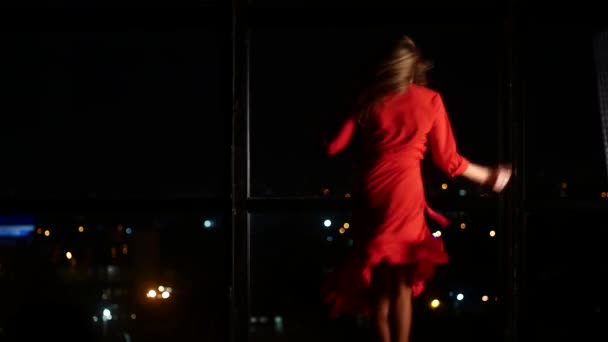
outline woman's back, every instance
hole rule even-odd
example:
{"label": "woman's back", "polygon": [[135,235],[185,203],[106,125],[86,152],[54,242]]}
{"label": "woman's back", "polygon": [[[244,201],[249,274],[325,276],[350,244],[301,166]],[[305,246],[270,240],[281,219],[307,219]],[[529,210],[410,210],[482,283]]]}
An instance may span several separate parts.
{"label": "woman's back", "polygon": [[[461,173],[469,163],[458,153],[456,144],[448,117],[440,94],[426,87],[411,83],[405,92],[388,95],[378,103],[366,117],[362,125],[364,165],[370,166],[384,159],[398,158],[403,164],[411,164],[418,163],[422,160],[427,149],[427,141],[430,148],[434,163],[444,172],[452,177]],[[351,116],[344,123],[335,138],[327,143],[327,154],[335,155],[344,149],[351,140],[357,125],[358,116]]]}
{"label": "woman's back", "polygon": [[388,95],[374,107],[371,113],[367,116],[362,128],[364,142],[365,158],[371,160],[393,156],[398,156],[409,161],[420,161],[423,157],[426,150],[427,136],[437,115],[432,105],[434,97],[438,96],[437,92],[422,86],[411,84],[405,92]]}

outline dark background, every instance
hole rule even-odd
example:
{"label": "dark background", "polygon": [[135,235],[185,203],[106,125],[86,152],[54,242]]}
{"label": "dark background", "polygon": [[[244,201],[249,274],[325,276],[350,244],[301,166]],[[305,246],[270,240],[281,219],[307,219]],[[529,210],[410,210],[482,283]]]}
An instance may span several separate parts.
{"label": "dark background", "polygon": [[[280,9],[277,1],[254,1],[238,23],[247,27],[249,47],[248,83],[236,83],[237,90],[248,86],[248,105],[249,121],[232,117],[232,64],[229,2],[180,1],[139,3],[47,2],[47,6],[60,8],[89,7],[100,10],[81,17],[63,14],[53,19],[23,21],[1,32],[0,79],[0,233],[10,220],[34,219],[33,232],[25,238],[0,237],[0,340],[39,336],[102,341],[228,340],[231,332],[244,326],[251,341],[369,340],[370,326],[364,317],[344,317],[329,322],[317,293],[320,279],[350,249],[350,230],[338,231],[350,220],[349,197],[357,153],[356,142],[343,154],[329,161],[320,152],[320,140],[334,129],[349,98],[359,70],[377,46],[395,33],[409,33],[434,65],[428,86],[442,92],[462,154],[482,164],[513,162],[517,172],[507,193],[498,197],[461,179],[449,180],[425,161],[425,184],[430,203],[455,220],[453,225],[441,231],[452,259],[416,301],[415,338],[433,341],[449,338],[485,340],[590,338],[599,334],[601,285],[601,229],[606,227],[607,176],[600,115],[597,65],[593,61],[593,39],[603,27],[593,22],[559,22],[518,10],[509,15],[507,3],[492,8],[472,2],[450,7],[438,1],[423,8],[372,5],[310,2]],[[233,127],[248,127],[249,156],[240,154],[243,145],[232,145]],[[110,7],[152,8],[152,15],[167,15],[163,21],[115,10]],[[170,298],[146,299],[146,292],[161,285],[173,288]],[[250,193],[245,202],[233,202],[235,186],[248,180]],[[234,316],[235,297],[248,299],[249,311]],[[232,177],[233,164],[248,165],[249,175]],[[245,209],[247,226],[231,220]],[[442,301],[437,310],[428,306],[432,298]],[[112,312],[112,320],[102,320],[106,307]],[[249,287],[234,281],[249,278]]]}

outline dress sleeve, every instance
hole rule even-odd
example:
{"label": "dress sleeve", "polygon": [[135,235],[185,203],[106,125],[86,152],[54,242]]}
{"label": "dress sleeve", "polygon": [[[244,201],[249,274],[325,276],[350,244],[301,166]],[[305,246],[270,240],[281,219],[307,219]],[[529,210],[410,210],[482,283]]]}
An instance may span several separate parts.
{"label": "dress sleeve", "polygon": [[329,156],[333,156],[343,150],[351,141],[356,127],[355,118],[349,117],[342,125],[338,133],[332,140],[324,142],[326,152]]}
{"label": "dress sleeve", "polygon": [[441,96],[438,94],[432,98],[432,106],[434,113],[434,121],[431,129],[429,133],[429,143],[433,162],[446,174],[450,177],[455,177],[461,175],[467,168],[469,164],[468,160],[459,154],[449,119]]}

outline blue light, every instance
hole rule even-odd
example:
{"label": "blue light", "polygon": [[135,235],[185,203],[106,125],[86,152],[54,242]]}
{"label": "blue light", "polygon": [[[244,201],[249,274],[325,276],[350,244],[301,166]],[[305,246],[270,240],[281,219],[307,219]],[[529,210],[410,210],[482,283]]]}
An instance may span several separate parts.
{"label": "blue light", "polygon": [[330,227],[332,223],[331,220],[327,219],[324,221],[324,226],[326,227]]}
{"label": "blue light", "polygon": [[127,230],[125,231],[127,235],[133,234],[132,233],[132,228],[129,227],[125,229]]}
{"label": "blue light", "polygon": [[13,238],[25,237],[31,234],[34,230],[34,226],[32,225],[16,225],[12,226],[0,226],[0,237],[15,237]]}
{"label": "blue light", "polygon": [[213,227],[213,221],[209,220],[205,220],[203,223],[203,226],[208,229],[212,227]]}
{"label": "blue light", "polygon": [[464,189],[460,189],[459,191],[459,195],[461,196],[465,196],[467,193],[468,192]]}
{"label": "blue light", "polygon": [[460,292],[457,296],[457,300],[460,301],[462,301],[464,297],[465,296],[461,293]]}
{"label": "blue light", "polygon": [[12,237],[14,238],[25,237],[31,234],[35,229],[35,221],[33,216],[21,215],[0,215],[0,237]]}

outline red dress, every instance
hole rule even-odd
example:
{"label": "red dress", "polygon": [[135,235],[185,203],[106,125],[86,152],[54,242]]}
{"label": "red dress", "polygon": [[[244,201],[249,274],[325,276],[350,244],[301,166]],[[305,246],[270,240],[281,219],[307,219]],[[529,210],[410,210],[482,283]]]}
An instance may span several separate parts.
{"label": "red dress", "polygon": [[[427,224],[425,214],[443,226],[449,225],[449,221],[443,216],[435,212],[427,205],[422,179],[420,164],[427,149],[427,140],[434,163],[451,178],[461,175],[470,163],[458,153],[450,123],[441,97],[437,92],[422,86],[411,84],[405,92],[388,96],[372,110],[364,125],[360,126],[363,139],[362,168],[357,178],[353,195],[353,219],[354,247],[341,265],[327,277],[322,289],[323,298],[328,305],[332,318],[341,313],[368,314],[369,301],[368,290],[373,268],[382,263],[407,266],[413,270],[413,292],[415,297],[423,291],[425,281],[432,276],[437,265],[449,261],[441,239],[432,235]],[[356,117],[351,117],[344,123],[337,136],[327,144],[328,155],[335,155],[348,145],[358,124]]]}

